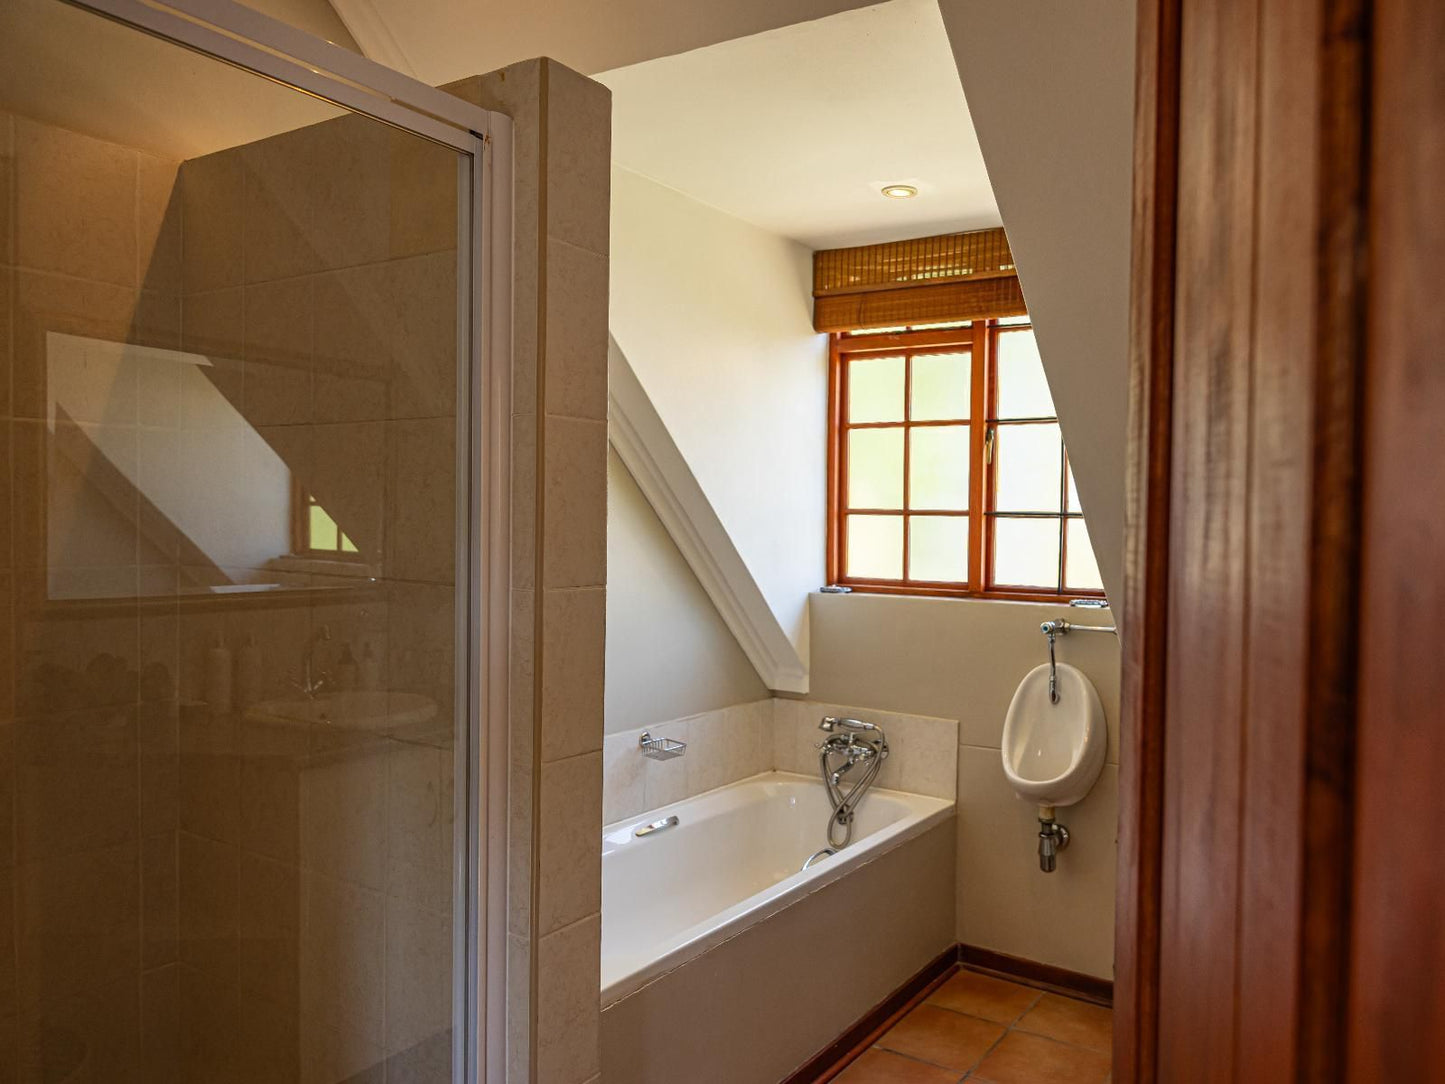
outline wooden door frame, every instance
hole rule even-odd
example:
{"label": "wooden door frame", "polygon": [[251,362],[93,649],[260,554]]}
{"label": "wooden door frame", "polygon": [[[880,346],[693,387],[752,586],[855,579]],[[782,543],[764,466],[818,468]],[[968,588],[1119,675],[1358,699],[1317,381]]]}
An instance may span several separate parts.
{"label": "wooden door frame", "polygon": [[[1290,137],[1310,147],[1316,171],[1305,181],[1311,209],[1299,222],[1280,224],[1261,211],[1250,236],[1257,260],[1249,291],[1256,312],[1245,356],[1251,425],[1268,424],[1283,403],[1308,400],[1284,467],[1249,449],[1235,462],[1264,500],[1293,484],[1308,496],[1289,525],[1303,540],[1249,534],[1249,548],[1229,557],[1266,587],[1245,605],[1248,634],[1235,646],[1246,669],[1279,661],[1262,646],[1268,633],[1298,638],[1308,649],[1293,653],[1278,680],[1297,684],[1299,703],[1277,719],[1247,700],[1241,725],[1254,743],[1241,754],[1236,906],[1248,929],[1217,952],[1233,955],[1235,1012],[1252,1018],[1218,1063],[1233,1066],[1234,1079],[1343,1080],[1353,854],[1359,629],[1365,354],[1372,8],[1365,0],[1257,0],[1257,55],[1238,60],[1256,82],[1259,137],[1249,163],[1256,191],[1290,175]],[[1173,391],[1198,356],[1176,356],[1181,124],[1211,124],[1210,101],[1182,102],[1185,50],[1196,47],[1183,33],[1200,18],[1189,0],[1139,0],[1137,28],[1129,437],[1122,671],[1114,1077],[1121,1084],[1153,1084],[1172,1072],[1160,1062],[1167,818],[1166,741],[1171,562],[1184,539],[1171,539],[1173,461],[1177,446],[1173,420],[1188,407]],[[1293,322],[1273,311],[1270,301],[1304,287],[1310,304]],[[1283,558],[1301,569],[1297,582],[1280,586],[1267,577]],[[1206,297],[1214,284],[1196,267],[1190,287]],[[1281,764],[1290,770],[1276,787],[1257,777]],[[1271,891],[1270,876],[1292,878],[1288,892]],[[1290,944],[1273,958],[1259,950],[1282,939]],[[1283,971],[1261,982],[1260,967]],[[1311,32],[1289,37],[1297,23]]]}
{"label": "wooden door frame", "polygon": [[1122,658],[1118,863],[1115,924],[1114,1079],[1132,1084],[1153,1084],[1156,1063],[1162,864],[1163,744],[1169,548],[1180,36],[1180,0],[1139,0],[1137,21],[1133,214],[1124,601],[1120,618]]}

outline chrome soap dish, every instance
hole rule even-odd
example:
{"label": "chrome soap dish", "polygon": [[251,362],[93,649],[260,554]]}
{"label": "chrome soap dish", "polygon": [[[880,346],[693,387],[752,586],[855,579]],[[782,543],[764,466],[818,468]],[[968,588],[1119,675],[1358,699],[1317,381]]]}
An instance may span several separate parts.
{"label": "chrome soap dish", "polygon": [[664,737],[652,737],[650,732],[644,731],[639,741],[639,747],[643,755],[649,758],[660,761],[665,761],[684,755],[686,748],[686,743],[681,741]]}

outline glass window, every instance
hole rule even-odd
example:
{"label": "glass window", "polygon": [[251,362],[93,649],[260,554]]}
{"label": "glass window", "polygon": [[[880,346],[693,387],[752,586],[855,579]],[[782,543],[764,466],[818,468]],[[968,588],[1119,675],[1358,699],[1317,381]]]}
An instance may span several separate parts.
{"label": "glass window", "polygon": [[1025,315],[995,320],[898,327],[846,333],[834,337],[835,413],[829,425],[836,479],[831,519],[832,579],[858,589],[1025,598],[1099,596],[1102,584],[1033,328]]}

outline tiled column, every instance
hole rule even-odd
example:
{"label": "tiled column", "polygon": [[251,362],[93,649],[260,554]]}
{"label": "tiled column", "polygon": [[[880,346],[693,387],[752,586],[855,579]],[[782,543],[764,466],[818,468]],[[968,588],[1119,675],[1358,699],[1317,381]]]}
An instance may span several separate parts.
{"label": "tiled column", "polygon": [[513,117],[515,128],[512,615],[509,936],[509,1079],[547,1084],[585,1084],[599,1074],[600,838],[606,559],[607,309],[611,95],[606,88],[546,58],[518,64],[448,88],[463,97]]}

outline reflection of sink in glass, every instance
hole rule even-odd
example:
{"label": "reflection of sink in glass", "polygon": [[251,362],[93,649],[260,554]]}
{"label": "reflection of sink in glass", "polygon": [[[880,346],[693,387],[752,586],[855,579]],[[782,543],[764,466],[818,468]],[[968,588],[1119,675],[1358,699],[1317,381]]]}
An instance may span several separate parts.
{"label": "reflection of sink in glass", "polygon": [[248,709],[245,715],[252,721],[284,725],[323,724],[354,731],[383,732],[424,723],[435,717],[438,705],[428,697],[418,693],[378,691],[348,691],[321,695],[311,699],[261,701]]}

